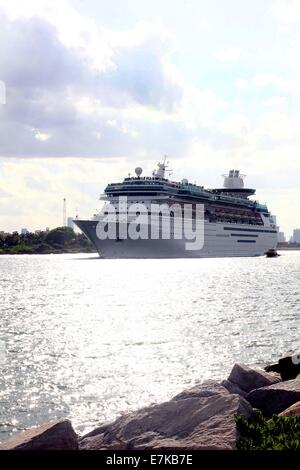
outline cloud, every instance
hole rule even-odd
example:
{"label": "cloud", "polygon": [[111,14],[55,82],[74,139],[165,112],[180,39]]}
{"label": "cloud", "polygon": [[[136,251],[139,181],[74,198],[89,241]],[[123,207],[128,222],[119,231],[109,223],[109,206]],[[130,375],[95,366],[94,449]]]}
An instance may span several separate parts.
{"label": "cloud", "polygon": [[[124,94],[133,101],[145,106],[153,106],[166,111],[171,112],[180,101],[183,93],[183,85],[176,73],[176,69],[172,66],[171,57],[174,47],[174,38],[168,31],[156,24],[152,25],[145,23],[140,23],[130,35],[127,33],[124,34],[124,43],[121,39],[122,34],[118,34],[120,43],[121,44],[115,45],[113,56],[114,67],[105,72],[100,80],[99,87],[111,88],[120,91],[120,98],[124,98]],[[112,43],[115,42],[112,34]],[[127,41],[130,37],[131,41]]]}
{"label": "cloud", "polygon": [[286,97],[282,96],[273,96],[265,101],[264,100],[264,105],[270,107],[281,107],[286,104]]}
{"label": "cloud", "polygon": [[290,80],[292,79],[285,79],[273,74],[269,73],[260,73],[255,76],[254,81],[254,85],[258,87],[273,87],[273,88],[286,93],[300,93],[300,84],[298,79]]}
{"label": "cloud", "polygon": [[10,192],[2,190],[1,188],[0,190],[0,196],[2,199],[11,197],[13,195]]}
{"label": "cloud", "polygon": [[273,5],[272,10],[275,15],[279,20],[279,21],[283,23],[290,24],[300,22],[300,5],[298,0],[280,0],[275,3],[275,5]]}
{"label": "cloud", "polygon": [[43,133],[36,129],[33,129],[33,131],[35,135],[36,140],[38,140],[42,142],[45,142],[50,138],[52,137],[48,134],[44,133]]}
{"label": "cloud", "polygon": [[5,0],[0,0],[0,7],[10,22],[20,21],[27,22],[34,18],[39,19],[47,23],[56,29],[57,33],[57,38],[61,44],[67,48],[74,48],[83,57],[88,57],[96,69],[100,70],[105,69],[111,65],[110,59],[112,52],[105,38],[105,32],[98,29],[93,19],[83,17],[75,10],[67,0],[25,0],[11,0],[8,2]]}
{"label": "cloud", "polygon": [[[7,87],[7,105],[0,110],[1,156],[33,157],[70,156],[93,157],[115,157],[133,154],[154,154],[156,158],[164,148],[175,156],[187,151],[197,129],[204,139],[211,140],[211,131],[205,129],[212,124],[212,117],[224,107],[224,102],[211,90],[200,90],[188,84],[171,60],[176,46],[176,38],[159,22],[139,22],[133,29],[121,32],[114,32],[100,28],[91,20],[83,18],[67,3],[29,0],[26,9],[23,3],[16,0],[8,3],[0,0],[1,16],[0,69]],[[115,126],[108,125],[113,121],[117,122]]]}
{"label": "cloud", "polygon": [[232,62],[240,60],[245,54],[245,52],[239,47],[224,47],[217,49],[214,53],[214,57],[220,61],[223,62]]}
{"label": "cloud", "polygon": [[57,37],[57,31],[53,26],[41,19],[33,18],[26,21],[22,20],[8,21],[2,13],[1,17],[0,28],[1,43],[0,48],[0,67],[2,79],[10,88],[22,89],[26,92],[42,89],[47,90],[58,89],[79,81],[83,79],[83,66],[73,50],[62,46]]}
{"label": "cloud", "polygon": [[248,90],[250,85],[249,80],[240,78],[241,79],[237,79],[235,83],[236,83],[236,87],[237,87],[239,91],[243,92]]}
{"label": "cloud", "polygon": [[204,18],[199,18],[196,24],[198,30],[205,33],[210,33],[213,31],[213,27],[211,23],[209,22]]}
{"label": "cloud", "polygon": [[6,86],[4,81],[2,80],[0,80],[0,105],[5,105],[6,103]]}

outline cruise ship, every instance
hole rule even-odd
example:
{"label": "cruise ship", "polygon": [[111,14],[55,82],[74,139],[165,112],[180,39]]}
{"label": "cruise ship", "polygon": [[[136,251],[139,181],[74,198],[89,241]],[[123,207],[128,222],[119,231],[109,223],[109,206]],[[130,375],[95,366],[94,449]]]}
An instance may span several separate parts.
{"label": "cruise ship", "polygon": [[[277,248],[278,236],[275,218],[264,204],[250,198],[255,195],[255,190],[245,187],[245,176],[238,170],[230,170],[224,177],[223,187],[208,190],[202,186],[194,184],[185,179],[179,182],[170,180],[168,164],[165,158],[151,176],[142,176],[142,168],[136,167],[134,176],[129,174],[122,182],[108,184],[100,198],[104,203],[103,209],[90,220],[73,220],[76,224],[94,245],[101,258],[151,258],[240,257],[261,256]],[[197,208],[201,207],[200,227],[203,239],[201,244],[188,249],[187,246],[191,246],[191,236],[186,236],[182,226],[175,223],[173,207],[177,207],[176,218],[178,214],[178,207],[182,216],[185,207],[191,208],[189,217],[191,226],[195,231],[197,220]],[[115,216],[115,225],[114,236],[107,237],[99,236],[99,226],[101,235],[112,219],[111,214]],[[128,236],[129,225],[138,219],[139,227],[134,236]],[[161,207],[165,208],[153,217],[153,207]],[[166,221],[170,222],[166,237],[163,226]],[[146,211],[136,210],[130,210],[131,206],[137,208],[144,207]]]}

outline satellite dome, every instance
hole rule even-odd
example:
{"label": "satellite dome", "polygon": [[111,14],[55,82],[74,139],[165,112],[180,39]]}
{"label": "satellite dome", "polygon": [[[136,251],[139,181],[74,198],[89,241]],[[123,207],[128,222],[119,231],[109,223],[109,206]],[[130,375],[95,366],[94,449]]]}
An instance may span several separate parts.
{"label": "satellite dome", "polygon": [[136,167],[135,170],[136,175],[139,177],[140,177],[143,171],[144,170],[140,167]]}
{"label": "satellite dome", "polygon": [[182,184],[187,185],[188,184],[188,180],[185,178],[183,179],[182,180]]}

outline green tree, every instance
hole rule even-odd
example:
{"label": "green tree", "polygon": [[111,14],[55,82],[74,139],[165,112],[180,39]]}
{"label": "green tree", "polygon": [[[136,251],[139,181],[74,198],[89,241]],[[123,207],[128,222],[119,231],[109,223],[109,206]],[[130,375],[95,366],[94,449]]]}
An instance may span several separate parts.
{"label": "green tree", "polygon": [[76,236],[73,229],[68,227],[59,227],[57,228],[52,230],[47,234],[45,242],[51,245],[55,244],[58,245],[64,245],[69,243],[73,240],[76,239]]}

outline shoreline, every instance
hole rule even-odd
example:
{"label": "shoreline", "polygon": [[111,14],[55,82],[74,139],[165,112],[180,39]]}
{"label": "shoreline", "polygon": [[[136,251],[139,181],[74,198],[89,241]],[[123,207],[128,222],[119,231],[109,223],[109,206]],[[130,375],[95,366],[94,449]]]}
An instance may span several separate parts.
{"label": "shoreline", "polygon": [[40,255],[69,254],[81,254],[79,253],[86,254],[91,254],[95,253],[95,254],[99,253],[95,250],[91,250],[75,249],[73,250],[54,250],[45,252],[41,252],[23,251],[14,253],[8,252],[0,252],[0,256],[9,255],[13,256],[22,255]]}
{"label": "shoreline", "polygon": [[[39,255],[62,254],[98,254],[98,251],[95,249],[90,249],[77,248],[79,249],[56,250],[43,251],[43,252],[27,250],[15,252],[9,252],[11,251],[4,252],[0,249],[0,256],[4,256],[10,255],[14,256],[19,255]],[[300,251],[300,247],[298,248],[279,248],[278,250],[279,252],[290,251]],[[183,258],[160,258],[163,259],[185,259]],[[266,254],[262,254],[264,255],[258,256],[261,258],[266,257]],[[191,259],[203,259],[203,258],[196,257]],[[154,258],[140,258],[143,259],[156,259]],[[256,258],[253,256],[248,256],[251,258]],[[220,258],[219,256],[214,258]],[[209,258],[204,258],[205,260]],[[247,258],[247,256],[244,257]],[[121,259],[123,258],[118,258]]]}
{"label": "shoreline", "polygon": [[[52,421],[17,434],[0,444],[0,450],[148,450],[154,449],[167,450],[231,450],[238,449],[247,450],[250,445],[250,450],[261,449],[252,445],[258,445],[253,436],[253,425],[249,436],[243,434],[249,423],[255,423],[258,434],[262,433],[262,445],[272,445],[273,440],[276,446],[283,450],[289,448],[286,442],[290,438],[293,445],[299,448],[300,400],[300,354],[298,350],[287,352],[280,357],[277,363],[268,365],[263,369],[251,368],[244,364],[237,363],[233,367],[228,378],[220,382],[209,380],[182,392],[166,402],[152,405],[124,414],[111,423],[103,423],[86,435],[78,436],[75,432],[70,421],[66,419]],[[280,419],[286,428],[285,433],[277,436],[271,421]],[[268,431],[271,436],[264,436]]]}

